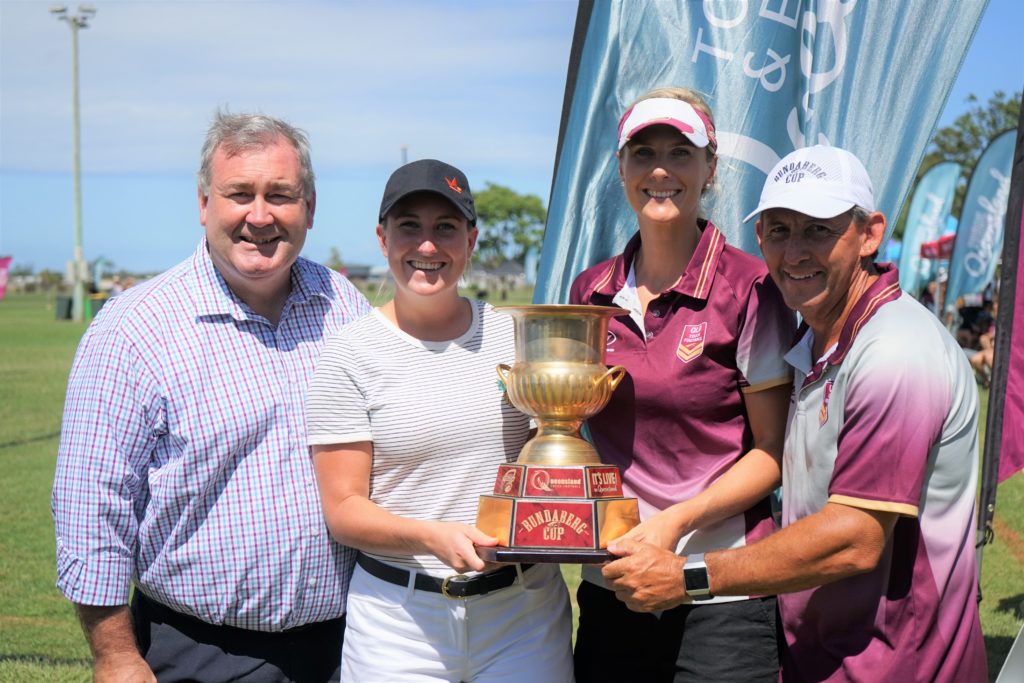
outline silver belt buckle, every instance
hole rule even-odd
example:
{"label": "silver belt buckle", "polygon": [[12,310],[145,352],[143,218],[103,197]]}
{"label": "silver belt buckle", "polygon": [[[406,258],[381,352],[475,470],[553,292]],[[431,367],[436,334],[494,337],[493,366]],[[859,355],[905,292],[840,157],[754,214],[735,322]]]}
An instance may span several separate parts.
{"label": "silver belt buckle", "polygon": [[449,591],[449,586],[450,582],[463,582],[469,579],[466,575],[460,574],[446,576],[442,582],[441,591],[443,596],[449,599],[461,599],[465,596],[450,595]]}

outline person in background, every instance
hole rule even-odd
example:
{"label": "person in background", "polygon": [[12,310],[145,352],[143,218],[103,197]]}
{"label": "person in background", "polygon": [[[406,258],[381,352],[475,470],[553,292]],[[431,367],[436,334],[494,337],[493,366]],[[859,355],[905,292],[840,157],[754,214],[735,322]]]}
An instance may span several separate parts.
{"label": "person in background", "polygon": [[956,338],[961,347],[967,350],[977,350],[979,346],[979,335],[988,329],[988,324],[991,319],[991,314],[986,309],[986,303],[980,293],[972,293],[958,298],[957,303],[958,325],[956,331]]}
{"label": "person in background", "polygon": [[377,236],[395,282],[395,298],[328,340],[312,381],[307,404],[310,441],[327,524],[337,541],[360,550],[348,601],[348,628],[343,651],[342,678],[347,681],[521,681],[561,683],[572,680],[571,617],[568,594],[557,564],[491,566],[479,556],[475,546],[494,546],[498,541],[473,526],[480,495],[492,492],[499,465],[515,460],[530,434],[528,418],[509,404],[497,382],[494,368],[515,358],[512,320],[484,302],[459,295],[458,282],[468,266],[478,234],[473,196],[464,173],[449,164],[427,159],[401,166],[388,180],[381,203]]}
{"label": "person in background", "polygon": [[264,115],[218,113],[206,136],[199,174],[199,218],[206,232],[194,254],[176,267],[111,299],[84,334],[70,375],[52,499],[57,545],[57,586],[75,605],[93,655],[96,681],[338,681],[347,589],[355,553],[332,542],[326,531],[305,439],[302,399],[324,340],[345,324],[370,310],[367,300],[345,278],[299,256],[313,222],[316,194],[307,136],[286,122]]}
{"label": "person in background", "polygon": [[934,280],[930,280],[926,285],[922,292],[919,300],[924,307],[933,313],[937,315],[938,307],[937,295],[938,291],[938,282]]}
{"label": "person in background", "polygon": [[610,550],[625,557],[604,567],[604,575],[631,608],[645,611],[672,609],[698,595],[778,594],[783,633],[782,676],[783,681],[987,681],[987,663],[978,610],[975,542],[978,428],[978,392],[962,350],[936,317],[900,289],[897,269],[873,262],[887,223],[875,207],[871,182],[860,160],[841,148],[813,146],[790,153],[768,174],[758,207],[746,220],[758,215],[756,231],[768,267],[787,303],[804,318],[799,338],[786,357],[797,374],[783,457],[783,529],[751,545],[705,553],[700,568],[685,569],[691,560],[636,541],[612,542]]}
{"label": "person in background", "polygon": [[[623,113],[618,132],[618,162],[625,195],[636,216],[638,229],[621,254],[581,272],[571,287],[570,303],[619,306],[623,313],[610,321],[606,360],[628,370],[605,409],[586,423],[602,460],[620,467],[625,495],[638,497],[643,523],[626,536],[699,563],[701,554],[715,549],[742,546],[774,531],[769,497],[780,481],[780,460],[792,374],[782,358],[795,330],[795,321],[761,260],[729,245],[714,223],[700,216],[701,198],[713,184],[718,160],[712,111],[698,94],[683,88],[663,88],[646,93]],[[778,674],[775,598],[754,592],[732,597],[712,597],[654,614],[635,613],[610,590],[598,566],[585,566],[578,594],[580,616],[574,657],[578,681],[775,681]],[[650,568],[629,560],[613,565],[623,574],[640,577]]]}
{"label": "person in background", "polygon": [[990,387],[992,370],[994,363],[995,329],[998,307],[996,300],[985,300],[983,313],[976,322],[978,334],[977,339],[977,352],[969,356],[970,365],[975,372],[979,382],[986,388]]}

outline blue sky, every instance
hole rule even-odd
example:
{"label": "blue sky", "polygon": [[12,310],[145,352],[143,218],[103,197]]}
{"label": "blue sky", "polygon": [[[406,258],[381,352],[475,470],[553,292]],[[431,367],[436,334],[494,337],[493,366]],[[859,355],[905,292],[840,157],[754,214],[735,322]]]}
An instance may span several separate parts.
{"label": "blue sky", "polygon": [[[408,159],[438,157],[462,167],[476,188],[490,180],[548,200],[576,3],[569,0],[345,0],[98,1],[92,25],[80,33],[84,245],[87,260],[102,256],[124,269],[157,271],[172,265],[192,252],[203,230],[198,223],[194,174],[202,137],[214,111],[224,105],[235,111],[257,110],[285,118],[309,132],[318,179],[318,209],[305,253],[320,261],[336,246],[347,262],[382,264],[373,234],[382,186],[408,146]],[[44,0],[0,0],[0,252],[36,268],[62,269],[72,252],[70,33],[65,23],[53,19]],[[1015,91],[1024,86],[1024,67],[1019,32],[1024,23],[1024,4],[1016,0],[991,0],[939,124],[947,124],[966,109],[965,98],[972,91],[984,100],[995,90]]]}

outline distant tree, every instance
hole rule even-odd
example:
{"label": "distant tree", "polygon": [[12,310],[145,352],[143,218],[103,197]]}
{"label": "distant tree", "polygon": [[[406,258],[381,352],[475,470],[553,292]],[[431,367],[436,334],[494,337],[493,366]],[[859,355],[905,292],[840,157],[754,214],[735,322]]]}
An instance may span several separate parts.
{"label": "distant tree", "polygon": [[340,251],[335,246],[330,248],[329,256],[325,264],[329,268],[342,273],[345,269],[345,265],[342,259]]}
{"label": "distant tree", "polygon": [[[959,216],[961,211],[970,175],[981,154],[996,136],[1009,129],[1016,129],[1020,117],[1022,92],[1008,94],[1000,90],[994,93],[984,105],[978,104],[979,98],[972,93],[965,100],[974,106],[956,119],[951,126],[942,127],[935,132],[915,179],[914,187],[927,170],[945,160],[960,163],[961,175],[953,202],[952,215]],[[896,227],[896,233],[902,235],[909,206],[908,200],[904,205]]]}
{"label": "distant tree", "polygon": [[[35,291],[36,287],[33,276],[35,267],[31,264],[20,264],[16,261],[12,261],[8,274],[8,285],[11,291],[19,291],[30,292]],[[0,257],[4,256],[0,253]]]}
{"label": "distant tree", "polygon": [[484,267],[492,268],[507,260],[515,261],[523,266],[528,251],[541,245],[546,217],[546,210],[541,199],[535,195],[529,194],[522,195],[507,187],[488,182],[484,190],[473,193],[477,210],[479,234],[474,260]]}
{"label": "distant tree", "polygon": [[[980,154],[996,136],[1008,129],[1016,129],[1021,111],[1021,92],[1008,94],[1001,90],[995,92],[985,105],[977,105],[972,107],[954,121],[953,125],[938,129],[933,136],[928,153],[922,166],[931,166],[943,161],[956,161],[966,168],[972,168]],[[980,100],[974,94],[967,96],[967,102],[974,104]]]}
{"label": "distant tree", "polygon": [[44,269],[39,272],[40,285],[43,291],[57,290],[61,291],[65,288],[64,281],[64,274],[56,271]]}

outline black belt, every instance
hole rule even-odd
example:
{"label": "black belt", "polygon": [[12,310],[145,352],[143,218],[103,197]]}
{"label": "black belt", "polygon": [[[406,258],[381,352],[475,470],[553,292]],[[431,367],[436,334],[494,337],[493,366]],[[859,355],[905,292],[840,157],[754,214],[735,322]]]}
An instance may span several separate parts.
{"label": "black belt", "polygon": [[205,641],[216,642],[213,634],[225,634],[255,638],[270,639],[282,636],[290,636],[322,627],[329,629],[344,628],[344,616],[334,619],[306,624],[277,631],[257,631],[228,625],[211,623],[178,611],[146,595],[136,586],[133,594],[132,605],[133,617],[138,621],[154,622],[168,625],[185,634],[200,633],[205,635],[192,637]]}
{"label": "black belt", "polygon": [[[514,583],[518,575],[515,565],[509,565],[493,571],[473,576],[457,574],[442,579],[416,572],[414,587],[419,590],[442,594],[446,597],[454,599],[482,595],[508,587]],[[410,572],[379,561],[361,552],[357,559],[357,564],[372,576],[395,585],[408,586]],[[533,564],[521,564],[522,570],[526,572]]]}

